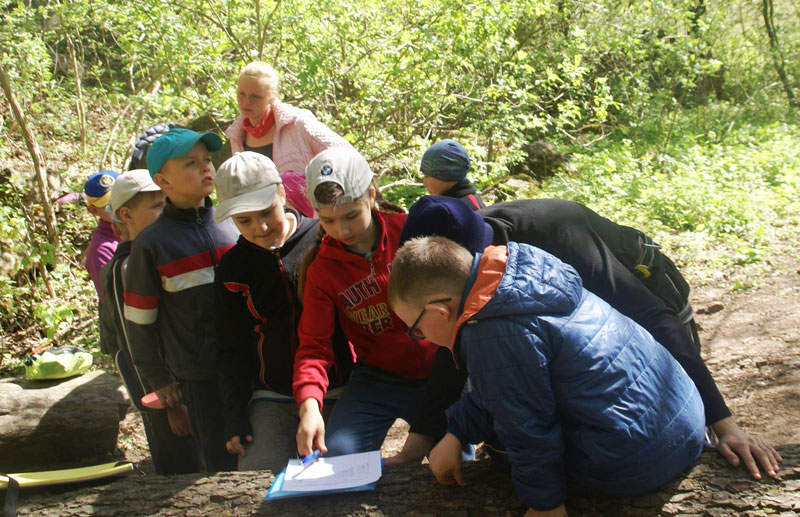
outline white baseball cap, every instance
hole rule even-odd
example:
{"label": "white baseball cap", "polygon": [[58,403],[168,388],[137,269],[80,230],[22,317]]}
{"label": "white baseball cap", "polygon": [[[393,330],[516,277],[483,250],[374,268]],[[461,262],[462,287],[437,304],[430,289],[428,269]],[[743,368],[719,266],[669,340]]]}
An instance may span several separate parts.
{"label": "white baseball cap", "polygon": [[366,161],[360,153],[354,149],[347,147],[335,147],[324,150],[315,156],[308,164],[305,171],[308,196],[312,206],[317,210],[324,205],[318,202],[315,196],[315,190],[321,183],[332,182],[340,186],[344,192],[343,196],[338,199],[336,203],[347,203],[356,201],[366,192],[372,183],[374,174]]}
{"label": "white baseball cap", "polygon": [[218,223],[231,216],[239,213],[264,210],[273,204],[278,190],[278,186],[282,181],[275,165],[270,159],[260,153],[245,151],[236,153],[218,168],[215,180],[218,204],[215,213],[215,221]]}
{"label": "white baseball cap", "polygon": [[111,188],[108,206],[110,214],[116,219],[118,210],[127,202],[140,192],[144,192],[157,191],[161,190],[153,181],[147,169],[135,169],[119,175]]}

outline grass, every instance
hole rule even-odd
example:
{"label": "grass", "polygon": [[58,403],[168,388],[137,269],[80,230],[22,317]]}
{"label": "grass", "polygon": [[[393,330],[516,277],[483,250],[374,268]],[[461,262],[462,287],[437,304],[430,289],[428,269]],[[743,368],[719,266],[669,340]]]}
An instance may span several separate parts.
{"label": "grass", "polygon": [[[719,271],[767,267],[771,256],[800,235],[800,123],[796,121],[742,123],[721,137],[691,131],[697,114],[689,111],[677,117],[677,125],[685,130],[674,134],[667,146],[655,141],[650,145],[637,144],[624,137],[609,140],[591,150],[582,149],[571,157],[580,172],[575,176],[558,176],[544,183],[535,196],[566,198],[581,202],[616,222],[640,228],[665,246],[668,254],[688,272],[693,284],[719,282]],[[744,283],[733,275],[727,288],[741,288]]]}

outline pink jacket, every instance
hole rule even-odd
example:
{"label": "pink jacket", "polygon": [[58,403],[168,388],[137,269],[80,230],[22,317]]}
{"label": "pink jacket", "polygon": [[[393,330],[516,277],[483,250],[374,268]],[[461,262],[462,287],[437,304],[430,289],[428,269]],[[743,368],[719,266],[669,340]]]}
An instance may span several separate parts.
{"label": "pink jacket", "polygon": [[[318,121],[310,111],[292,106],[277,100],[271,105],[275,115],[276,129],[273,144],[273,160],[279,172],[296,171],[304,174],[306,166],[314,156],[323,150],[333,147],[352,147],[349,143],[322,123]],[[230,141],[232,153],[243,151],[245,133],[243,127],[244,116],[240,114],[225,132]]]}

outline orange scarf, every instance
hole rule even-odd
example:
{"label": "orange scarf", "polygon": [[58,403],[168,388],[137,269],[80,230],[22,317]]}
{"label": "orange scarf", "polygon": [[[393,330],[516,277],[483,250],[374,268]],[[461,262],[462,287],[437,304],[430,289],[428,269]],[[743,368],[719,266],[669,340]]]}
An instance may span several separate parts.
{"label": "orange scarf", "polygon": [[271,129],[275,122],[274,109],[269,109],[260,122],[256,126],[252,126],[248,118],[244,117],[243,126],[244,130],[256,138],[262,138]]}

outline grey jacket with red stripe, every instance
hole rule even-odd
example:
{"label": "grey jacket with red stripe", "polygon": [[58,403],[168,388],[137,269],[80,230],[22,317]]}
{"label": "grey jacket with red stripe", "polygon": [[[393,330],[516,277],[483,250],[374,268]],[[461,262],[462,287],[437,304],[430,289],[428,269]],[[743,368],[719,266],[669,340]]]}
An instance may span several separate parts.
{"label": "grey jacket with red stripe", "polygon": [[156,221],[141,232],[134,241],[125,274],[125,315],[133,361],[138,369],[155,390],[172,383],[175,379],[216,381],[216,359],[214,323],[215,317],[213,285],[216,267],[222,255],[236,243],[238,232],[230,219],[218,225],[214,223],[214,210],[210,198],[206,198],[204,208],[178,209],[168,200],[163,212]]}

